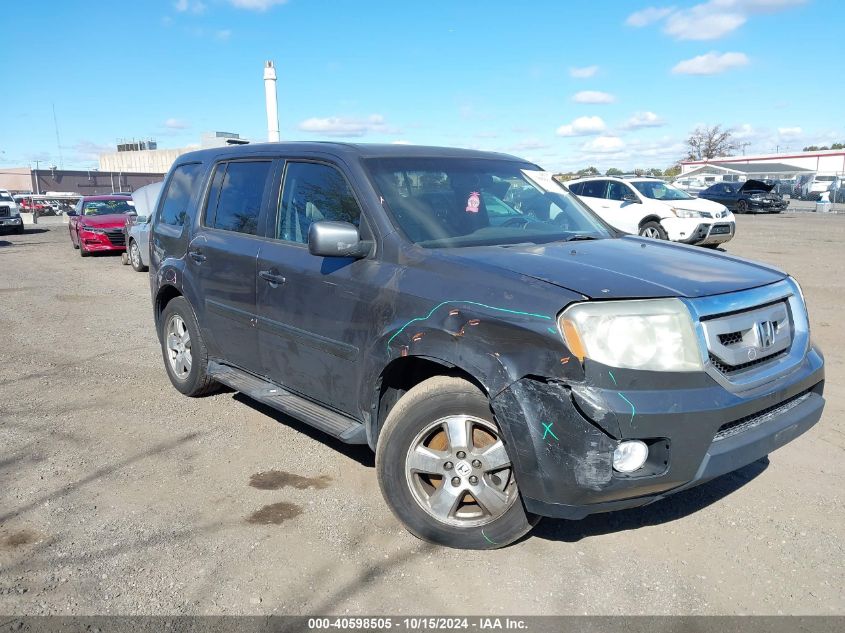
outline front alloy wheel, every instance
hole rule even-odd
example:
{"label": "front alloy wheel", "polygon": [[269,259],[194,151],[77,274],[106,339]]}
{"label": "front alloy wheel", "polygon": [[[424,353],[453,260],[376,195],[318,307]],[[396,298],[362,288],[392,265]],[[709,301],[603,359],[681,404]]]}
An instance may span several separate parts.
{"label": "front alloy wheel", "polygon": [[411,533],[424,540],[449,547],[467,549],[493,549],[510,544],[528,532],[540,519],[527,513],[521,500],[513,467],[499,427],[494,420],[487,396],[467,380],[453,376],[434,376],[414,386],[398,400],[389,413],[379,434],[376,450],[376,468],[382,494],[395,515]]}
{"label": "front alloy wheel", "polygon": [[455,415],[439,419],[426,426],[413,440],[406,456],[405,467],[406,480],[417,503],[434,518],[446,524],[464,528],[485,525],[501,517],[515,501],[518,496],[509,458],[495,426],[488,421],[470,416]]}

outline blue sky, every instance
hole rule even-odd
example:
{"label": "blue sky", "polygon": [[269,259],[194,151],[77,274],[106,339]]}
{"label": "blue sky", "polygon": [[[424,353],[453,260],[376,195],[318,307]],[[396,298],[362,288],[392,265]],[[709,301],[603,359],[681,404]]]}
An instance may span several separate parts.
{"label": "blue sky", "polygon": [[[845,141],[845,84],[843,80],[845,5],[841,0],[743,0],[538,2],[430,0],[426,2],[319,0],[146,0],[142,2],[10,2],[4,9],[5,32],[15,40],[0,53],[0,68],[7,94],[0,109],[0,166],[23,166],[39,160],[74,167],[95,167],[98,152],[111,150],[119,137],[154,137],[161,147],[182,147],[197,143],[205,130],[233,131],[253,140],[267,139],[262,76],[264,59],[273,59],[277,67],[282,140],[310,139],[435,144],[507,151],[538,162],[547,169],[665,167],[683,156],[683,141],[696,125],[718,123],[732,128],[748,154]],[[53,122],[53,105],[58,119],[60,143]]]}

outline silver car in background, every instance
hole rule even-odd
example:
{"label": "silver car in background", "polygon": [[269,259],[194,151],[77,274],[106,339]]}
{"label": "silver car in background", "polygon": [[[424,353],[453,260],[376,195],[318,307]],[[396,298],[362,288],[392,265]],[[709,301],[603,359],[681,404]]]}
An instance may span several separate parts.
{"label": "silver car in background", "polygon": [[163,182],[157,182],[137,189],[132,195],[137,215],[132,222],[127,224],[127,231],[126,241],[127,249],[123,259],[123,264],[131,264],[134,270],[141,273],[148,269],[149,260],[149,233]]}

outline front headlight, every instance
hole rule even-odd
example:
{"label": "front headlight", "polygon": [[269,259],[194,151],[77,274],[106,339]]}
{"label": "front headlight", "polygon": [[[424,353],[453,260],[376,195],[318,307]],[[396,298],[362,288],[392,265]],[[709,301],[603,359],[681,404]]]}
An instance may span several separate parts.
{"label": "front headlight", "polygon": [[675,215],[680,218],[698,218],[703,217],[702,213],[698,211],[673,207],[669,210]]}
{"label": "front headlight", "polygon": [[89,227],[85,225],[81,225],[80,228],[81,231],[86,232],[98,234],[105,234],[105,231],[101,229]]}
{"label": "front headlight", "polygon": [[559,328],[570,351],[582,361],[587,358],[612,367],[657,371],[691,372],[703,369],[692,319],[686,306],[679,299],[654,299],[648,300],[614,301],[575,304],[566,309],[559,317]]}

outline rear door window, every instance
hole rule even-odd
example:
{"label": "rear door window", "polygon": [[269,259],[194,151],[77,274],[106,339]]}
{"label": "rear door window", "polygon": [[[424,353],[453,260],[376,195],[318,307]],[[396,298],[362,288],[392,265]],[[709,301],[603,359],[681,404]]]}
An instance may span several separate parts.
{"label": "rear door window", "polygon": [[204,222],[207,227],[253,235],[258,234],[259,218],[265,191],[272,168],[272,162],[268,160],[260,161],[235,161],[217,164],[205,208]]}
{"label": "rear door window", "polygon": [[607,181],[603,180],[597,180],[593,181],[589,181],[582,183],[582,189],[580,195],[585,197],[604,198],[606,189]]}
{"label": "rear door window", "polygon": [[203,166],[199,163],[189,163],[175,168],[163,195],[159,216],[159,222],[166,225],[181,227],[185,222],[190,201],[197,184]]}

